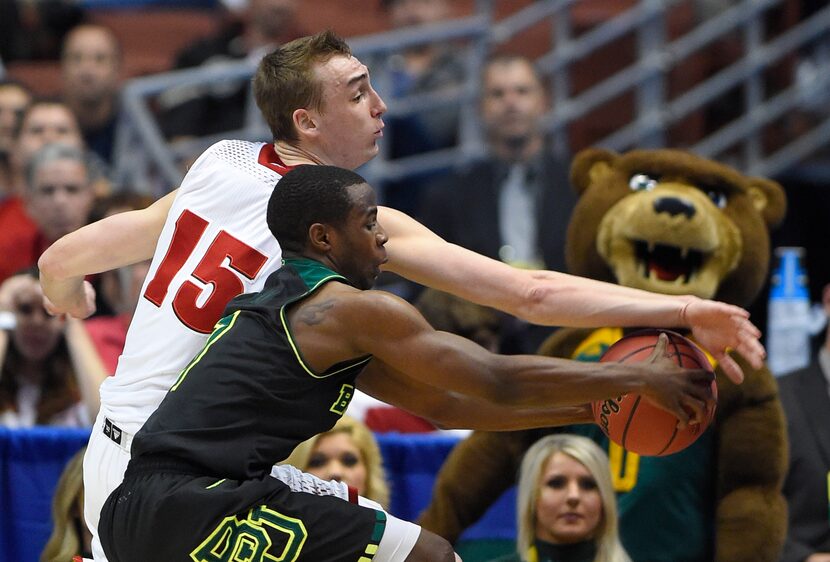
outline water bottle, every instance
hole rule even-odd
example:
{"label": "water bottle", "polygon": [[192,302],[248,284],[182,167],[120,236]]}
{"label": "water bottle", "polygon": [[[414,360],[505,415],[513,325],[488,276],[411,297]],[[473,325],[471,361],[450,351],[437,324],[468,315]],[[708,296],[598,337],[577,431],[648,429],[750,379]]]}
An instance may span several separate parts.
{"label": "water bottle", "polygon": [[773,374],[777,376],[807,366],[810,361],[810,332],[812,321],[809,292],[806,272],[803,265],[805,250],[800,247],[780,247],[775,250],[777,265],[772,274],[768,311],[767,334],[766,344],[768,355],[768,365]]}

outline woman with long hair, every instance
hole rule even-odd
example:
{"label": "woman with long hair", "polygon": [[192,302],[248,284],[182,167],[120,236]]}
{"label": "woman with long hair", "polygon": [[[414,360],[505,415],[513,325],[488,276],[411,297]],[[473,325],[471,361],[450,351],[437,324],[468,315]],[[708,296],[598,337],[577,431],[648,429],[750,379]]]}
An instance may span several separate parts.
{"label": "woman with long hair", "polygon": [[11,314],[11,326],[0,330],[0,425],[11,427],[29,427],[35,425],[57,425],[73,427],[90,426],[99,408],[98,386],[106,377],[105,369],[80,320],[55,317],[48,314],[43,306],[43,297],[36,273],[29,272],[11,277],[0,285],[0,309]]}
{"label": "woman with long hair", "polygon": [[41,555],[41,562],[68,562],[77,554],[91,559],[91,534],[83,521],[83,479],[82,468],[84,447],[69,460],[62,473],[58,482],[53,496],[52,507],[53,530]]}
{"label": "woman with long hair", "polygon": [[525,562],[631,562],[619,539],[616,499],[611,480],[608,457],[601,448],[588,438],[570,434],[549,435],[533,445],[526,453],[521,466],[517,500],[517,555],[509,559]]}

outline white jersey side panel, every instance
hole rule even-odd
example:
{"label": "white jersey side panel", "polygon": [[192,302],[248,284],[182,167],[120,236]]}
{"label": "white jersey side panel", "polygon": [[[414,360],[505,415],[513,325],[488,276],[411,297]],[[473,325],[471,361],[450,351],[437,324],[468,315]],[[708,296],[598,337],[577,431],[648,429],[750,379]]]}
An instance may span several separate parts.
{"label": "white jersey side panel", "polygon": [[142,424],[157,407],[180,372],[201,349],[228,301],[239,293],[261,290],[268,275],[281,265],[281,251],[266,224],[267,203],[284,167],[273,169],[258,162],[260,153],[271,147],[265,144],[240,141],[221,141],[205,151],[189,170],[180,187],[160,236],[135,314],[129,328],[123,353],[119,359],[115,376],[108,378],[101,386],[102,407],[113,420]]}

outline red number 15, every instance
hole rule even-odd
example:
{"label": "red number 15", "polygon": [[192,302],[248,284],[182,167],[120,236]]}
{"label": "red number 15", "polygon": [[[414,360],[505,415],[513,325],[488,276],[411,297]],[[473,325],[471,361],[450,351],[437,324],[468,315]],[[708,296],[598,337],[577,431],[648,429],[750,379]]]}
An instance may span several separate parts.
{"label": "red number 15", "polygon": [[[230,300],[243,292],[244,286],[234,270],[249,279],[253,279],[267,260],[266,256],[237,239],[223,230],[217,234],[204,256],[190,275],[205,284],[213,284],[213,291],[201,307],[196,302],[203,292],[202,288],[190,280],[184,281],[173,299],[172,306],[176,315],[186,326],[200,333],[210,333]],[[208,226],[208,221],[186,209],[176,221],[176,227],[168,251],[144,293],[144,297],[158,307],[162,305],[174,276],[184,265]],[[226,257],[229,261],[227,267],[222,267]]]}

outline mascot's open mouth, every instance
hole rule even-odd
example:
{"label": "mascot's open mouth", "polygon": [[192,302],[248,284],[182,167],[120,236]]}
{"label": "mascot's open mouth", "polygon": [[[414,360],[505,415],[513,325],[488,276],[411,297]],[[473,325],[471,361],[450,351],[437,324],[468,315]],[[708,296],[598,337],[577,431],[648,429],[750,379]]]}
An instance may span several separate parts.
{"label": "mascot's open mouth", "polygon": [[649,278],[653,276],[662,281],[670,282],[675,281],[682,277],[682,282],[688,283],[694,274],[699,270],[703,263],[704,253],[698,250],[670,245],[653,243],[641,240],[632,240],[635,247],[637,259],[644,277]]}

